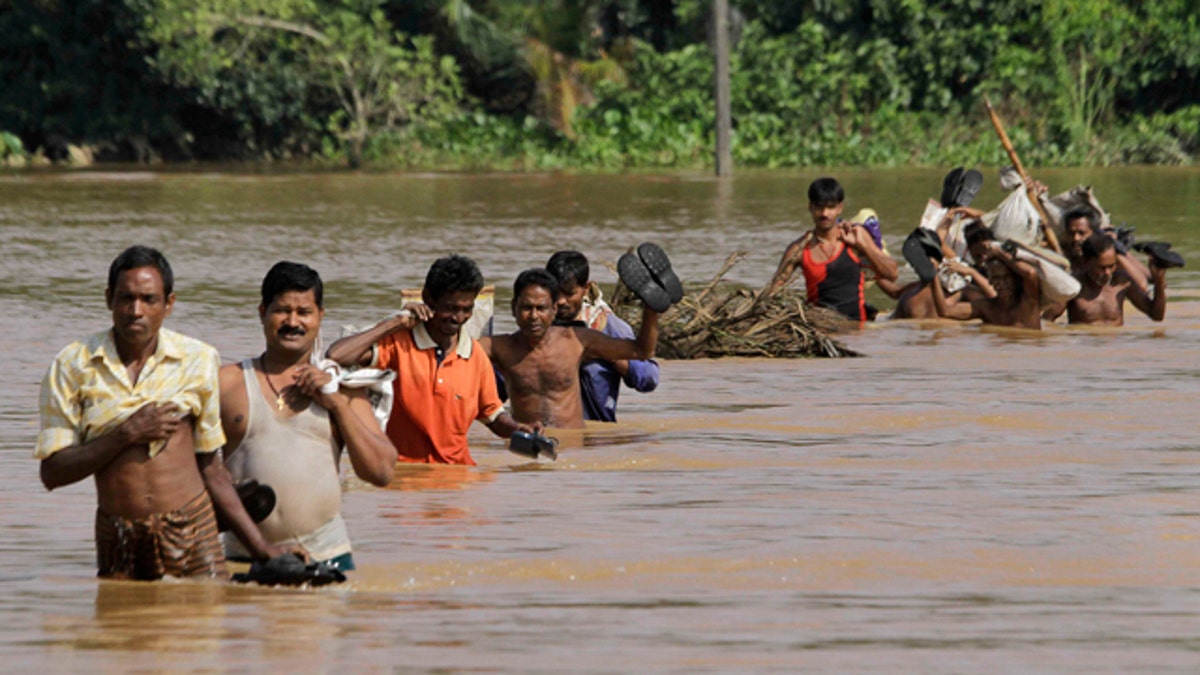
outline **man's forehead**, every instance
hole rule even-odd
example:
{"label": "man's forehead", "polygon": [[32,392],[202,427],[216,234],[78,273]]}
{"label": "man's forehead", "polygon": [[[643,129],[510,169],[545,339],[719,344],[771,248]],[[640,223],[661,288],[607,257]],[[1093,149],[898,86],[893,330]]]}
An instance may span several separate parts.
{"label": "man's forehead", "polygon": [[279,293],[272,299],[271,306],[316,306],[315,289],[300,290],[296,289],[290,289]]}
{"label": "man's forehead", "polygon": [[140,287],[147,284],[152,284],[160,292],[163,288],[163,281],[161,273],[158,268],[152,265],[147,265],[120,271],[116,278],[116,285],[118,288],[123,287]]}

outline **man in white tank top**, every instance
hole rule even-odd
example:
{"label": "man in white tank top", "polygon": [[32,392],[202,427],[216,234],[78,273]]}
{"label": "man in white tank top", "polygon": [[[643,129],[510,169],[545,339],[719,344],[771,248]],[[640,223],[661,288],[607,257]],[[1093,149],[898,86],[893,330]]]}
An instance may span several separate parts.
{"label": "man in white tank top", "polygon": [[[259,309],[267,349],[258,357],[220,368],[221,419],[227,438],[225,461],[235,481],[254,479],[275,489],[277,506],[258,527],[269,541],[300,546],[314,562],[327,562],[344,571],[354,568],[349,537],[340,513],[341,494],[340,459],[344,447],[356,476],[381,488],[391,481],[397,456],[396,449],[378,425],[365,390],[343,388],[327,393],[333,376],[314,366],[314,349],[323,316],[323,285],[317,272],[306,265],[285,261],[275,264],[263,280]],[[236,538],[225,537],[227,555],[234,561],[245,554]]]}

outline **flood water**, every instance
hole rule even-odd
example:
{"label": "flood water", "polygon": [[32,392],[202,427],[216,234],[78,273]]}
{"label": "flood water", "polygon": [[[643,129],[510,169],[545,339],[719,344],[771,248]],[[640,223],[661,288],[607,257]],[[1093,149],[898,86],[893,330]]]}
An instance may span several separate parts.
{"label": "flood water", "polygon": [[[619,425],[589,429],[584,446],[565,450],[556,463],[529,464],[477,427],[470,438],[479,467],[402,467],[388,490],[347,479],[344,508],[360,570],[340,588],[290,590],[190,582],[98,582],[91,533],[96,494],[90,480],[48,494],[33,461],[38,383],[52,356],[69,341],[111,325],[102,299],[107,265],[128,244],[161,247],[174,266],[178,301],[168,326],[207,341],[232,362],[263,350],[256,309],[260,278],[280,258],[308,262],[326,278],[326,338],[344,324],[367,324],[398,308],[397,288],[417,286],[433,258],[455,251],[474,257],[500,294],[498,328],[508,329],[505,286],[560,247],[583,250],[604,285],[616,278],[603,264],[644,239],[660,242],[686,281],[708,280],[735,249],[750,252],[728,277],[757,287],[768,280],[784,246],[809,226],[804,190],[817,173],[746,173],[724,183],[702,175],[262,175],[231,171],[0,174],[0,341],[7,364],[0,404],[0,618],[6,671],[221,672],[455,671],[1196,672],[1200,667],[1200,450],[1196,422],[1200,372],[1200,172],[1193,168],[1047,171],[1040,177],[1056,191],[1089,183],[1117,221],[1136,226],[1139,239],[1169,239],[1190,263],[1170,273],[1167,319],[1155,325],[1129,307],[1126,328],[1094,330],[1050,326],[1041,335],[941,322],[882,322],[842,337],[864,359],[666,361],[658,392],[622,394]],[[869,205],[879,212],[892,253],[941,185],[941,170],[838,171],[847,189],[847,214]],[[993,169],[975,205],[989,208],[1000,199]]]}

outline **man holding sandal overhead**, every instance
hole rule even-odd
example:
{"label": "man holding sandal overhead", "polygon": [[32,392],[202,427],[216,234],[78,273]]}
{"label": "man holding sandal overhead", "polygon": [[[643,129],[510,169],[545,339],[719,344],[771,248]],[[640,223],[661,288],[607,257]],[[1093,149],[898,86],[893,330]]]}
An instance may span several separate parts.
{"label": "man holding sandal overhead", "polygon": [[544,269],[538,268],[523,271],[515,280],[512,310],[519,330],[513,334],[481,338],[480,343],[504,376],[515,419],[523,423],[559,428],[583,428],[584,416],[579,377],[581,364],[594,358],[612,361],[649,359],[653,357],[658,335],[658,315],[684,296],[682,286],[672,270],[667,255],[656,245],[644,242],[635,253],[627,253],[619,260],[618,269],[621,279],[644,303],[642,321],[636,339],[615,338],[587,327],[555,325],[556,309],[560,294],[561,281]]}

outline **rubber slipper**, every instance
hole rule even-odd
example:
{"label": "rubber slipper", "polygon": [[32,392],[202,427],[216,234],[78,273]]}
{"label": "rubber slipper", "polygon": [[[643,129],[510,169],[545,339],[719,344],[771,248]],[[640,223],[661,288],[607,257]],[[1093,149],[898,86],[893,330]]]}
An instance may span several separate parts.
{"label": "rubber slipper", "polygon": [[254,562],[246,573],[233,575],[233,581],[241,583],[255,583],[272,586],[322,586],[327,584],[344,582],[346,578],[345,574],[329,563],[305,563],[301,557],[293,553],[288,553],[270,559],[265,562]]}
{"label": "rubber slipper", "polygon": [[[250,479],[235,485],[235,489],[244,508],[254,522],[258,523],[267,518],[274,509],[276,502],[276,495],[272,488],[253,479]],[[231,530],[231,525],[218,511],[217,516],[218,531],[224,532]]]}
{"label": "rubber slipper", "polygon": [[1177,252],[1170,250],[1171,245],[1166,242],[1139,242],[1134,245],[1135,249],[1141,251],[1150,255],[1154,266],[1164,269],[1176,267],[1183,267],[1185,264],[1184,258]]}
{"label": "rubber slipper", "polygon": [[515,431],[509,439],[509,450],[516,454],[533,459],[543,455],[553,460],[557,459],[556,447],[558,443],[557,439],[522,431]]}
{"label": "rubber slipper", "polygon": [[651,271],[638,255],[631,253],[625,253],[618,261],[618,274],[622,282],[648,307],[654,311],[660,313],[664,312],[671,306],[671,298],[667,291],[655,280]]}
{"label": "rubber slipper", "polygon": [[955,197],[958,191],[963,175],[963,167],[956,167],[945,176],[940,201],[941,205],[948,208],[954,206]]}
{"label": "rubber slipper", "polygon": [[905,259],[917,274],[922,283],[929,283],[936,277],[936,267],[930,259],[931,254],[925,240],[925,236],[919,233],[925,228],[916,228],[906,239],[902,247],[902,252]]}
{"label": "rubber slipper", "polygon": [[964,207],[969,206],[982,187],[983,183],[983,176],[979,171],[972,169],[963,173],[953,199],[953,206]]}
{"label": "rubber slipper", "polygon": [[252,479],[236,485],[237,493],[245,509],[255,523],[259,523],[270,515],[276,504],[276,495],[274,491],[269,485],[261,484],[256,480]]}
{"label": "rubber slipper", "polygon": [[679,302],[684,297],[684,290],[680,281],[672,268],[668,257],[661,247],[650,242],[640,244],[637,250],[639,257],[649,270],[657,282],[666,290],[672,304]]}

